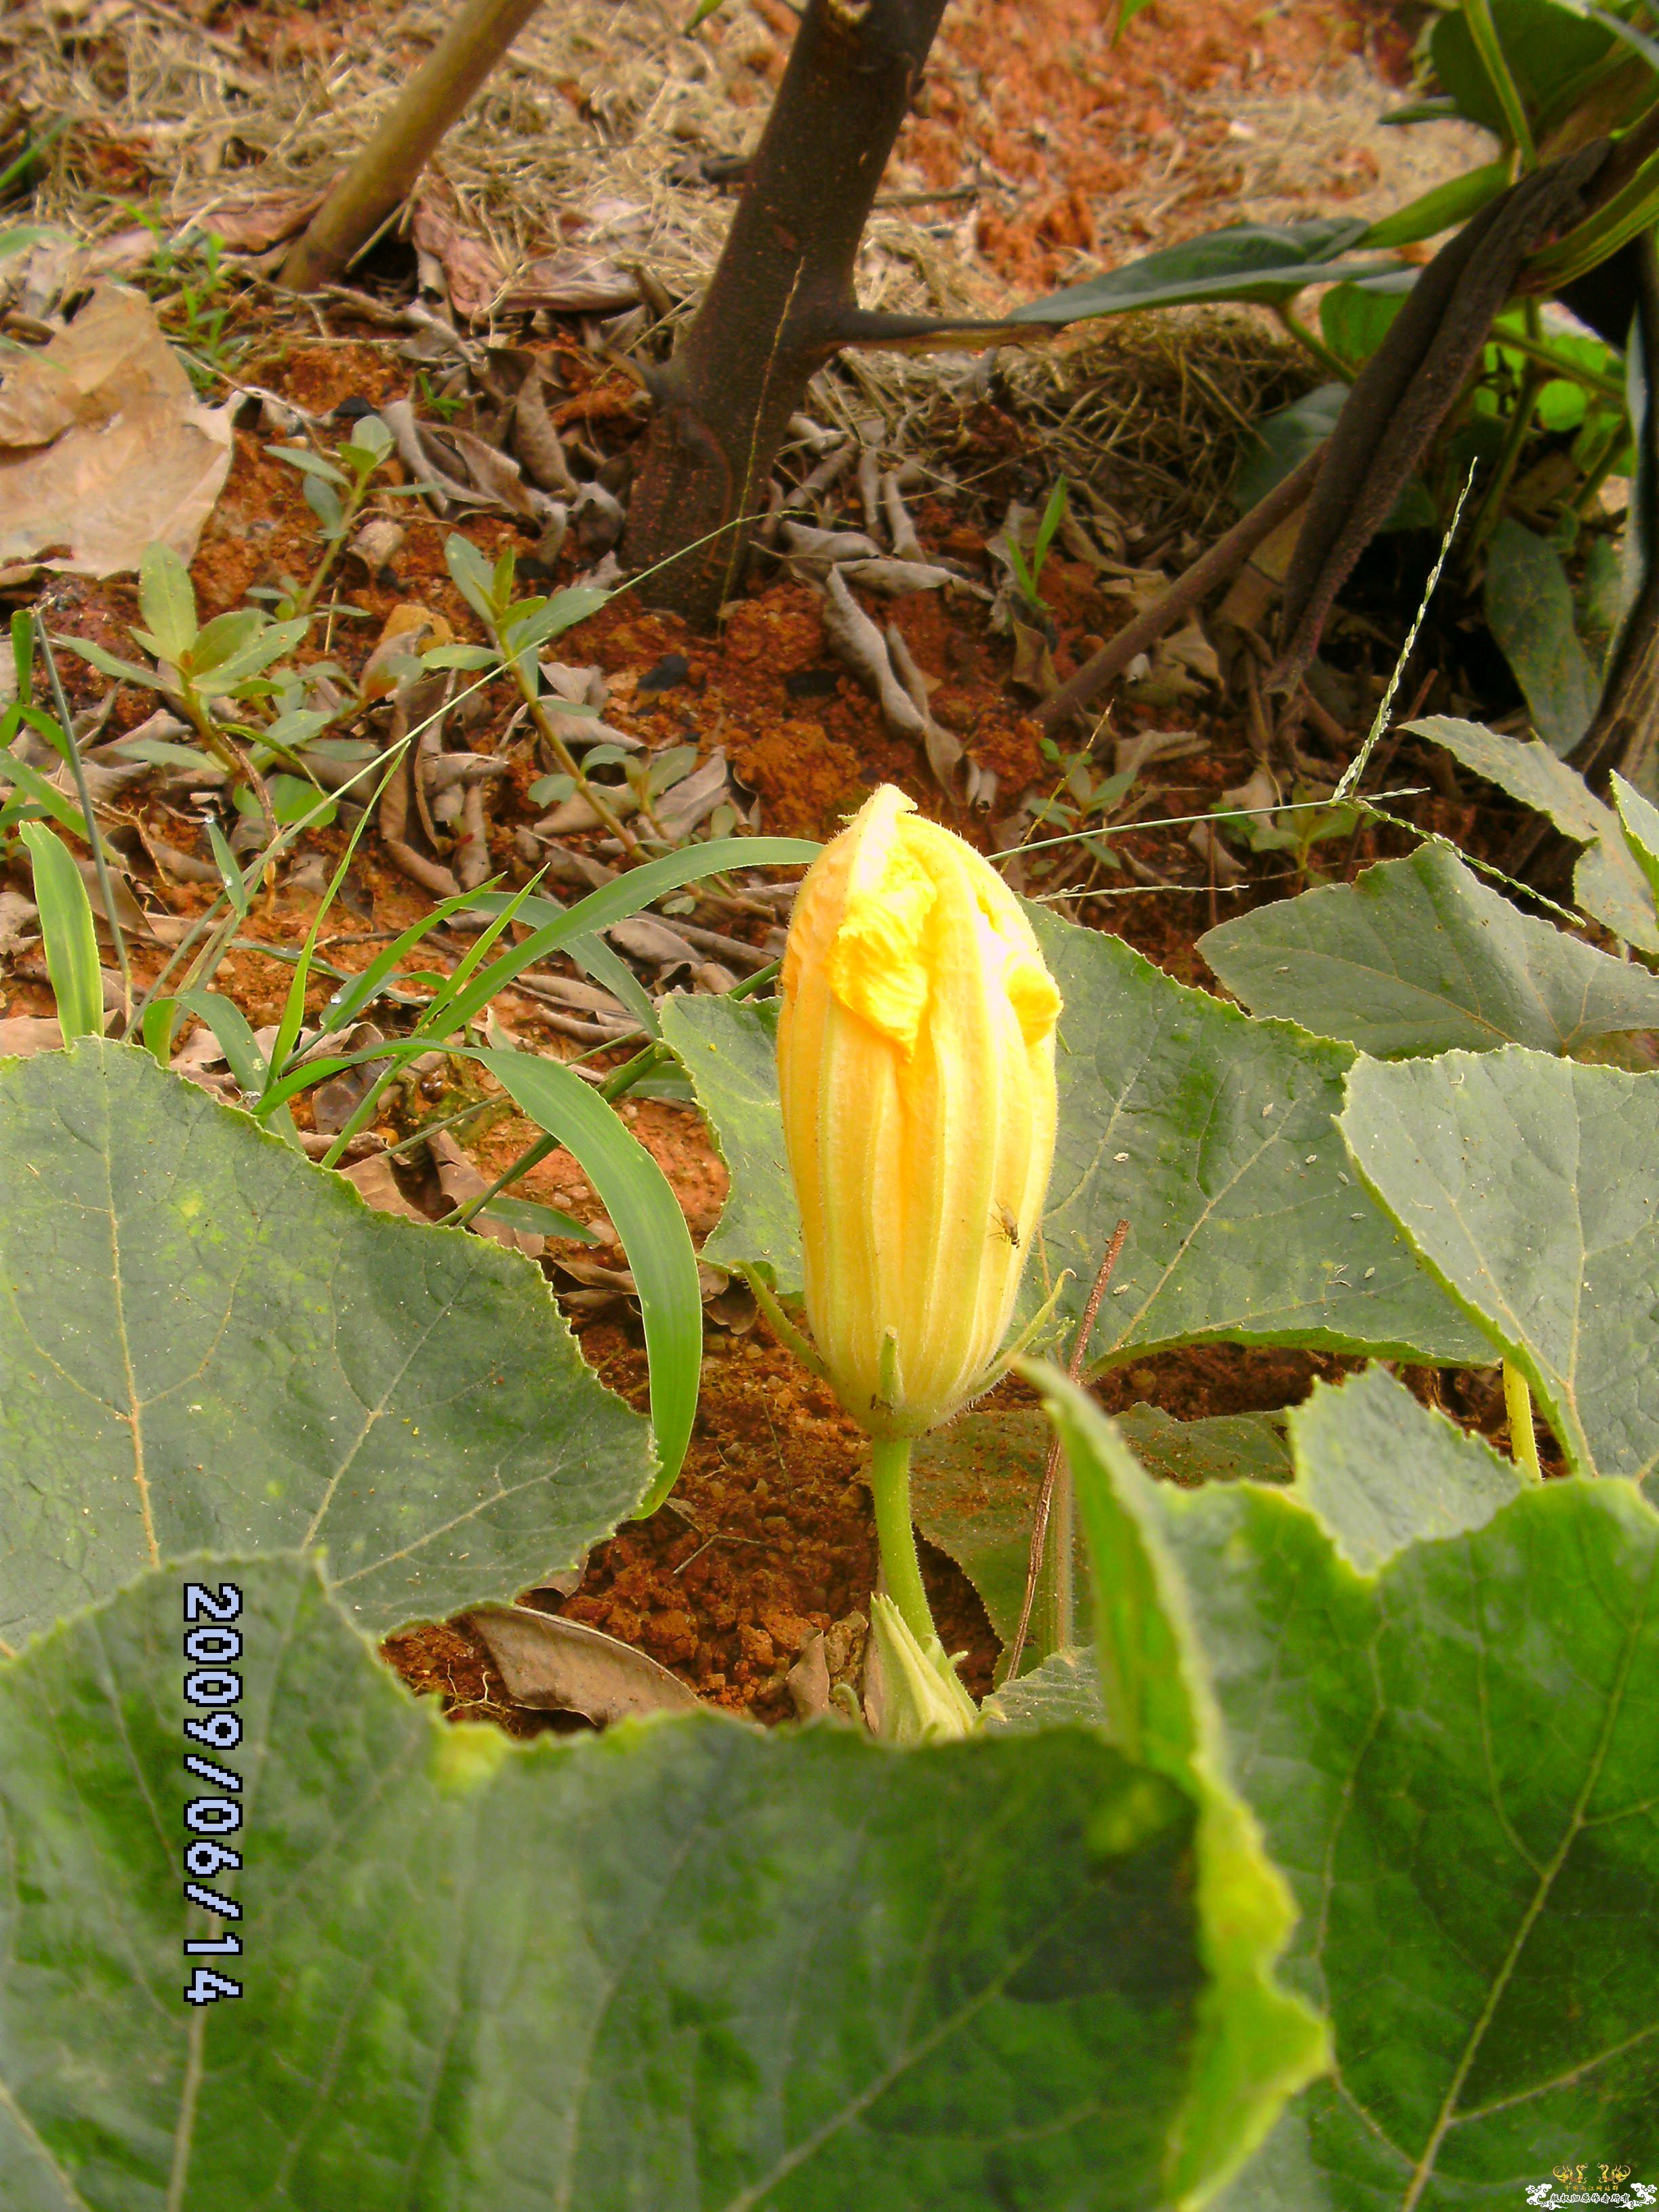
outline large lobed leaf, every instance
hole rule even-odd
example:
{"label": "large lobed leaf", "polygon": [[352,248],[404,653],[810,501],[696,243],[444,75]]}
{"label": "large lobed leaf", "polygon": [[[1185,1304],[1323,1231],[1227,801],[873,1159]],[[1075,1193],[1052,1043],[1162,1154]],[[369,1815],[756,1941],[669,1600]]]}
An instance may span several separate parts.
{"label": "large lobed leaf", "polygon": [[[1127,1216],[1131,1231],[1091,1340],[1096,1358],[1200,1338],[1302,1343],[1346,1352],[1404,1352],[1457,1363],[1490,1359],[1486,1341],[1419,1267],[1405,1243],[1351,1175],[1333,1126],[1352,1052],[1281,1025],[1258,1023],[1205,994],[1175,983],[1119,940],[1031,909],[1064,1002],[1059,1031],[1060,1131],[1047,1212],[1024,1294],[1029,1314],[1062,1267],[1073,1272],[1058,1310],[1062,1322],[1076,1320],[1119,1217]],[[665,1035],[682,1056],[732,1177],[726,1213],[706,1250],[723,1264],[766,1264],[786,1296],[800,1291],[799,1224],[787,1171],[776,1090],[773,1015],[720,1000],[681,999],[665,1008]]]}
{"label": "large lobed leaf", "polygon": [[88,1041],[69,1052],[0,1065],[0,1638],[10,1647],[169,1556],[208,1546],[261,1551],[323,1545],[334,1586],[364,1626],[381,1630],[511,1592],[573,1562],[635,1509],[652,1477],[647,1427],[589,1371],[542,1278],[528,1262],[465,1231],[428,1229],[369,1211],[353,1189],[134,1048]]}
{"label": "large lobed leaf", "polygon": [[[1096,1559],[1097,1618],[1111,1624],[1104,1687],[1108,1730],[1152,1764],[1197,1732],[1215,1774],[1245,1797],[1301,1909],[1285,1977],[1330,2015],[1335,2070],[1301,2100],[1224,2201],[1231,2212],[1437,2212],[1514,2203],[1563,2159],[1607,2155],[1642,2172],[1659,2153],[1659,1517],[1629,1483],[1565,1481],[1503,1490],[1479,1478],[1457,1486],[1452,1529],[1396,1530],[1370,1574],[1355,1571],[1301,1493],[1239,1483],[1188,1493],[1149,1481],[1093,1403],[1053,1375],[1046,1387],[1063,1425]],[[1428,1416],[1398,1393],[1385,1448],[1394,1455],[1415,1449]],[[1359,1407],[1357,1433],[1378,1420],[1376,1401]]]}
{"label": "large lobed leaf", "polygon": [[1288,1018],[1319,1036],[1340,1038],[1377,1059],[1519,1043],[1550,1053],[1571,1054],[1607,1036],[1659,1025],[1659,980],[1641,966],[1617,960],[1517,908],[1488,887],[1443,846],[1426,845],[1410,856],[1368,867],[1352,884],[1328,884],[1237,917],[1202,937],[1198,946],[1226,987],[1255,1015]]}
{"label": "large lobed leaf", "polygon": [[[1060,1129],[1039,1256],[1050,1278],[1064,1267],[1073,1274],[1060,1308],[1067,1319],[1078,1316],[1119,1218],[1131,1228],[1091,1340],[1094,1358],[1204,1338],[1304,1344],[1339,1352],[1403,1352],[1461,1364],[1491,1359],[1488,1347],[1419,1267],[1407,1244],[1352,1176],[1334,1128],[1352,1053],[1282,1024],[1257,1022],[1203,993],[1173,982],[1119,939],[1039,915],[1036,926],[1064,1001],[1059,1056]],[[1042,1295],[1036,1266],[1028,1275],[1027,1298]]]}
{"label": "large lobed leaf", "polygon": [[1525,742],[1455,717],[1431,716],[1406,726],[1408,732],[1440,744],[1474,773],[1499,787],[1521,804],[1545,814],[1562,836],[1585,847],[1574,868],[1573,895],[1576,904],[1626,942],[1647,952],[1659,952],[1659,917],[1656,916],[1654,894],[1623,833],[1619,816],[1592,793],[1583,778],[1538,738]]}
{"label": "large lobed leaf", "polygon": [[[447,1728],[406,1696],[341,1617],[312,1561],[199,1559],[142,1581],[0,1669],[0,2191],[9,2212],[1044,2212],[1055,2204],[1141,2212],[1166,2205],[1166,2140],[1190,2087],[1206,1989],[1192,1884],[1191,1795],[1078,1729],[894,1754],[838,1726],[768,1735],[710,1714],[515,1747],[488,1729]],[[243,1996],[192,2009],[180,1943],[210,1924],[179,1893],[184,1802],[201,1790],[180,1763],[180,1574],[240,1588],[245,1738],[223,1764],[241,1776],[243,1869],[215,1885],[240,1901],[240,1956],[208,1962],[243,1982]],[[1284,2067],[1269,2051],[1252,2059],[1239,2107],[1265,2123]]]}
{"label": "large lobed leaf", "polygon": [[1359,1174],[1401,1224],[1439,1280],[1527,1376],[1575,1472],[1642,1477],[1659,1466],[1659,1364],[1653,1357],[1659,1310],[1659,1076],[1578,1065],[1510,1046],[1498,1052],[1388,1065],[1362,1060],[1354,1069],[1340,1127]]}

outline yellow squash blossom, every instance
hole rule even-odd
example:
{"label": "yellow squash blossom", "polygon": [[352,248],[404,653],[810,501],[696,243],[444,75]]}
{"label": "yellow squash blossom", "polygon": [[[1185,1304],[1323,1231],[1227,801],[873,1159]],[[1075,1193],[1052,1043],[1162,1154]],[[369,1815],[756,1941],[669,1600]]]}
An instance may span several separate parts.
{"label": "yellow squash blossom", "polygon": [[830,1378],[847,1410],[876,1438],[911,1437],[945,1419],[981,1389],[1006,1331],[1051,1170],[1055,1127],[1054,1030],[1060,1000],[1020,905],[989,864],[957,836],[917,815],[912,801],[891,786],[880,787],[812,866],[796,902],[783,963],[778,1054],[784,1131],[803,1224],[806,1316]]}

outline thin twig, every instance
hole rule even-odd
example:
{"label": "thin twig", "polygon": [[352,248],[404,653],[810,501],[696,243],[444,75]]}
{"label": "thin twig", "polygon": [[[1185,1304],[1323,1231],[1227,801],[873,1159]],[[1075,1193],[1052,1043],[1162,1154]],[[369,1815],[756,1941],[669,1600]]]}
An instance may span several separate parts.
{"label": "thin twig", "polygon": [[[1029,1632],[1061,1454],[1058,1432],[1050,1444],[1034,1520],[1027,1576],[1020,1616],[1004,1680],[1015,1680]],[[1128,1234],[1129,1221],[1124,1217],[1118,1221],[1085,1307],[1068,1367],[1069,1378],[1075,1383],[1079,1378],[1089,1340],[1103,1298]]]}
{"label": "thin twig", "polygon": [[1299,465],[1181,576],[1159,599],[1131,621],[1052,696],[1035,716],[1046,734],[1054,735],[1073,714],[1085,710],[1103,690],[1199,605],[1214,586],[1231,579],[1265,540],[1310,495],[1322,458],[1322,446]]}

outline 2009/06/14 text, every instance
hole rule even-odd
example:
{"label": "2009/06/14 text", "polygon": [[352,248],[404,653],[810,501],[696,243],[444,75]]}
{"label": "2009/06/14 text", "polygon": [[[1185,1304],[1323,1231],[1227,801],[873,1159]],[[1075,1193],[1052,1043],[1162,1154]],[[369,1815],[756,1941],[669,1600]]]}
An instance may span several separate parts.
{"label": "2009/06/14 text", "polygon": [[[241,1905],[222,1888],[224,1874],[240,1872],[243,1863],[240,1846],[227,1841],[242,1828],[241,1775],[222,1762],[240,1745],[242,1677],[234,1664],[242,1657],[242,1632],[234,1626],[242,1613],[242,1592],[233,1583],[208,1586],[191,1581],[183,1589],[185,1770],[214,1792],[192,1797],[184,1806],[184,1821],[190,1836],[184,1847],[185,1899],[211,1917],[209,1933],[187,1934],[182,1947],[187,1957],[239,1958],[242,1942],[232,1924],[241,1918]],[[197,2005],[242,1996],[243,1984],[213,1967],[198,1964],[182,1990],[186,2002]],[[200,1925],[191,1911],[187,1925]]]}

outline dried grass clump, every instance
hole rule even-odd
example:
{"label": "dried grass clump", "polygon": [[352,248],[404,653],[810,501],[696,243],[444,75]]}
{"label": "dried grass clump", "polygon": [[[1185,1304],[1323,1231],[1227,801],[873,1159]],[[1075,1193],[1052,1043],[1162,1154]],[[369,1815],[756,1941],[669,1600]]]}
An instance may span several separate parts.
{"label": "dried grass clump", "polygon": [[[692,34],[647,0],[563,0],[536,15],[482,95],[447,137],[437,166],[460,225],[489,244],[512,278],[532,256],[571,240],[614,261],[641,264],[676,299],[694,296],[714,264],[731,215],[732,198],[702,177],[702,164],[741,155],[758,133],[786,43],[742,0]],[[360,149],[445,26],[447,9],[427,0],[385,14],[366,9],[329,26],[331,57],[275,46],[269,72],[255,70],[235,46],[155,0],[110,8],[38,1],[9,15],[0,37],[0,82],[26,112],[42,118],[70,115],[76,126],[52,149],[36,200],[37,217],[92,237],[129,221],[135,199],[169,222],[210,224],[214,209],[255,191],[323,190]],[[904,212],[877,209],[859,271],[866,305],[914,312],[985,312],[1001,295]],[[124,208],[111,208],[112,179],[125,167]]]}

